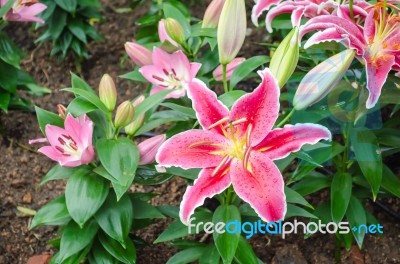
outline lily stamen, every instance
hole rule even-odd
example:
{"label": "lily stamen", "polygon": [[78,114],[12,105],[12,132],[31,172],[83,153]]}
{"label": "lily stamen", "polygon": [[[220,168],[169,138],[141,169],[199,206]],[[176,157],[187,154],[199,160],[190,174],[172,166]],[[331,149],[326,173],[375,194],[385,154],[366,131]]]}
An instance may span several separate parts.
{"label": "lily stamen", "polygon": [[220,163],[213,171],[211,175],[213,177],[223,168],[227,165],[231,163],[232,157],[227,155],[227,156],[224,157]]}
{"label": "lily stamen", "polygon": [[209,130],[218,126],[224,123],[229,121],[229,117],[225,117],[221,119],[208,127],[207,130]]}

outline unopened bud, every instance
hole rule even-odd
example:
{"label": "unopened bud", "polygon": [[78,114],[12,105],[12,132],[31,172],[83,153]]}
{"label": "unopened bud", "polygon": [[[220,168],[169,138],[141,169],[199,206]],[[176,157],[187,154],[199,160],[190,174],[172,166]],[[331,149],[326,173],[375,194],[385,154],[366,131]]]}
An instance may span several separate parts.
{"label": "unopened bud", "polygon": [[67,109],[62,104],[58,104],[57,107],[58,115],[63,119],[67,118],[66,117],[66,115]]}
{"label": "unopened bud", "polygon": [[159,21],[158,28],[158,32],[160,41],[163,42],[167,41],[171,44],[176,47],[179,47],[179,44],[171,38],[171,37],[168,33],[166,29],[165,20],[166,19],[162,19]]}
{"label": "unopened bud", "polygon": [[244,0],[226,0],[223,7],[219,21],[218,26],[217,36],[219,55],[219,59],[221,64],[226,65],[230,63],[237,55],[241,48],[244,42],[246,36],[247,24],[246,9]]}
{"label": "unopened bud", "polygon": [[338,82],[342,79],[354,58],[355,54],[355,50],[347,49],[327,59],[312,69],[301,81],[294,97],[293,104],[296,110],[302,110],[320,101],[336,86]]}
{"label": "unopened bud", "polygon": [[[125,127],[125,131],[127,135],[135,135],[135,134],[143,124],[145,116],[145,114],[141,114],[135,118],[130,124]],[[144,101],[145,97],[142,95],[141,95],[132,103],[134,107],[136,107],[141,103]]]}
{"label": "unopened bud", "polygon": [[152,64],[152,52],[143,46],[134,42],[126,42],[125,45],[125,49],[128,55],[133,62],[137,65],[141,67],[141,66],[150,65]]}
{"label": "unopened bud", "polygon": [[298,62],[299,56],[299,40],[298,42],[299,30],[296,26],[285,38],[280,44],[272,56],[269,68],[274,75],[277,80],[279,87],[283,87],[289,79],[295,70]]}
{"label": "unopened bud", "polygon": [[135,112],[134,107],[130,101],[126,101],[124,102],[118,106],[116,113],[114,124],[115,124],[115,127],[119,128],[124,127],[131,123],[133,120],[133,119]]}
{"label": "unopened bud", "polygon": [[202,28],[217,28],[218,24],[221,14],[224,4],[225,0],[212,0],[208,7],[207,7],[203,20],[202,24]]}
{"label": "unopened bud", "polygon": [[114,81],[113,80],[110,75],[106,74],[104,74],[100,82],[99,89],[99,95],[100,99],[109,111],[113,111],[115,109],[117,97],[117,93]]}
{"label": "unopened bud", "polygon": [[142,142],[138,145],[138,147],[140,158],[139,165],[144,165],[149,164],[155,161],[155,157],[160,146],[164,143],[166,139],[166,135],[162,134],[148,139]]}
{"label": "unopened bud", "polygon": [[165,27],[168,34],[171,38],[179,44],[181,44],[185,42],[186,38],[184,32],[184,30],[180,23],[175,19],[171,18],[166,18],[165,23]]}

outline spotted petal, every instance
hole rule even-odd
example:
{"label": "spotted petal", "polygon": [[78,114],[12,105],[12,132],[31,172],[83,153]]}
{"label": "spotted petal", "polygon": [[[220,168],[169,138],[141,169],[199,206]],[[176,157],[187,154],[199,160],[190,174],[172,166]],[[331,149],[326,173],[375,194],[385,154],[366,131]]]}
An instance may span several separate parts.
{"label": "spotted petal", "polygon": [[165,167],[177,166],[185,169],[194,168],[204,168],[217,167],[224,157],[218,155],[217,151],[221,151],[222,146],[228,144],[227,139],[220,135],[211,131],[209,131],[194,129],[177,134],[168,140],[160,147],[156,156],[156,161],[161,165]]}
{"label": "spotted petal", "polygon": [[306,144],[315,144],[321,140],[331,140],[331,135],[330,131],[326,128],[320,125],[312,124],[297,124],[295,125],[285,125],[284,128],[280,128],[272,130],[268,135],[255,149],[258,151],[264,152],[271,160],[275,160],[284,158],[288,156],[291,152],[295,152],[301,149],[302,146]]}
{"label": "spotted petal", "polygon": [[282,176],[279,170],[274,163],[270,160],[266,154],[254,151],[253,151],[250,157],[249,163],[250,161],[251,172],[244,168],[242,162],[235,159],[232,162],[230,171],[232,184],[238,196],[252,207],[260,217],[263,220],[267,222],[275,222],[284,218],[286,211],[286,200],[284,192],[284,184]]}
{"label": "spotted petal", "polygon": [[180,206],[180,218],[183,223],[186,224],[189,222],[190,216],[194,213],[195,209],[203,204],[206,198],[210,198],[220,193],[230,186],[231,183],[230,178],[228,173],[223,175],[219,174],[211,176],[213,172],[213,168],[206,168],[201,171],[198,177],[194,182],[193,186],[189,186],[183,196],[183,199]]}
{"label": "spotted petal", "polygon": [[[192,101],[192,106],[196,113],[197,118],[201,126],[206,130],[212,125],[224,118],[229,117],[229,111],[227,107],[221,102],[217,99],[217,95],[206,86],[202,81],[197,79],[193,79],[193,81],[188,84],[188,96]],[[223,134],[219,126],[214,127],[211,131],[216,131],[220,134]]]}
{"label": "spotted petal", "polygon": [[279,100],[280,90],[276,80],[273,76],[270,70],[267,68],[264,70],[258,72],[262,79],[261,83],[253,92],[243,96],[233,105],[230,116],[230,121],[245,119],[246,121],[236,126],[239,134],[243,136],[247,131],[250,125],[253,128],[250,136],[251,140],[251,145],[254,146],[258,144],[268,133],[271,130],[277,119],[280,105]]}

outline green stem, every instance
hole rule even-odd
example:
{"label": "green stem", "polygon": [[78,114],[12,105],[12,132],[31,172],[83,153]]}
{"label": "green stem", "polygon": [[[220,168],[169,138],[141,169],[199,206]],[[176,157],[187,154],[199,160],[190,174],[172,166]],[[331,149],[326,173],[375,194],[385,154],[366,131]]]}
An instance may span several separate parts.
{"label": "green stem", "polygon": [[224,92],[227,93],[228,91],[227,73],[227,66],[226,64],[222,64],[222,70],[223,80]]}
{"label": "green stem", "polygon": [[279,128],[286,124],[288,120],[292,117],[295,112],[295,108],[293,108],[289,114],[275,127]]}
{"label": "green stem", "polygon": [[335,236],[335,263],[341,263],[341,242],[338,237]]}
{"label": "green stem", "polygon": [[354,19],[354,12],[353,8],[354,2],[353,4],[354,0],[349,0],[349,6],[350,16],[353,21]]}

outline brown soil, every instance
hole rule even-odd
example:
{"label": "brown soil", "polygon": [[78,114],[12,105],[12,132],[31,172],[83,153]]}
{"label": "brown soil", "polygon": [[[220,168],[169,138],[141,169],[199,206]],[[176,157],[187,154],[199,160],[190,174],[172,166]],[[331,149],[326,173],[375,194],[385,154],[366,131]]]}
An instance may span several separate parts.
{"label": "brown soil", "polygon": [[[28,258],[35,255],[54,253],[52,247],[45,244],[48,240],[55,237],[57,233],[55,228],[49,227],[28,231],[28,227],[31,220],[31,216],[25,216],[16,208],[19,206],[36,210],[64,191],[64,182],[51,182],[39,188],[40,180],[53,164],[49,159],[35,152],[34,148],[27,145],[28,139],[41,137],[34,113],[12,111],[7,115],[1,114],[0,119],[2,130],[0,136],[0,191],[0,264],[9,264],[26,263]],[[31,56],[22,65],[39,83],[52,89],[52,94],[41,98],[31,98],[36,105],[54,112],[58,103],[67,104],[71,100],[71,96],[59,90],[70,85],[69,71],[76,71],[72,57],[62,62],[49,57],[50,46],[46,44],[36,47],[33,42],[38,33],[31,31],[29,25],[15,23],[8,28],[9,35]],[[82,68],[83,76],[93,87],[97,87],[100,79],[105,72],[115,77],[129,71],[131,67],[130,63],[119,64],[124,54],[124,42],[133,38],[134,32],[134,20],[147,10],[139,10],[133,14],[117,14],[105,5],[106,21],[98,26],[100,32],[106,37],[104,42],[90,44],[91,58],[83,63]],[[277,236],[254,237],[251,241],[259,257],[266,263],[334,263],[334,236],[317,235],[305,240],[299,235],[291,235],[285,241]],[[367,236],[362,252],[354,248],[349,252],[342,250],[344,263],[400,263],[400,223],[377,207],[371,207],[380,223],[384,226],[384,236]],[[163,220],[138,233],[149,244],[138,251],[138,263],[165,263],[177,250],[165,244],[152,245],[152,241],[160,234],[169,221]],[[144,189],[139,186],[133,188],[139,191],[143,190],[156,192],[161,195],[153,200],[154,204],[179,204],[186,186],[185,180],[176,179],[157,188],[149,187]],[[118,78],[119,101],[133,98],[141,91],[142,87]],[[264,31],[253,31],[246,43],[244,50],[252,55],[264,53],[264,48],[253,44],[267,37]],[[116,7],[126,7],[129,1],[125,0],[112,1]],[[399,201],[394,200],[386,202],[399,212]],[[204,11],[204,2],[201,7]]]}

